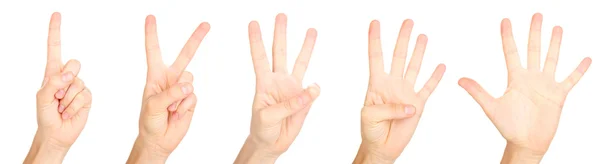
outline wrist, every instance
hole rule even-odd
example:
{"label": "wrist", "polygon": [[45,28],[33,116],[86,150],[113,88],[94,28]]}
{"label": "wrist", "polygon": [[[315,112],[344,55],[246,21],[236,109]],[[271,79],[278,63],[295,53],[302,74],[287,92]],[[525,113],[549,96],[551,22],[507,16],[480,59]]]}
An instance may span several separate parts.
{"label": "wrist", "polygon": [[145,139],[142,137],[138,136],[132,149],[129,159],[128,158],[127,164],[164,164],[166,161],[171,152],[161,147],[157,144],[155,142],[149,141]]}
{"label": "wrist", "polygon": [[69,149],[71,146],[62,145],[54,139],[47,137],[41,136],[40,133],[36,133],[29,152],[24,162],[22,162],[27,164],[48,163],[54,163],[61,164]]}
{"label": "wrist", "polygon": [[378,151],[371,148],[367,145],[363,143],[360,147],[356,157],[353,163],[354,164],[392,164],[395,162],[395,158],[391,158],[387,157]]}
{"label": "wrist", "polygon": [[540,163],[545,153],[546,152],[541,152],[537,151],[524,147],[523,147],[507,142],[507,146],[506,146],[502,161],[501,163],[504,164],[511,164],[515,163],[524,164],[536,164]]}
{"label": "wrist", "polygon": [[242,148],[239,153],[234,163],[237,164],[273,164],[281,154],[274,151],[267,146],[261,144],[255,140],[251,137],[248,137]]}

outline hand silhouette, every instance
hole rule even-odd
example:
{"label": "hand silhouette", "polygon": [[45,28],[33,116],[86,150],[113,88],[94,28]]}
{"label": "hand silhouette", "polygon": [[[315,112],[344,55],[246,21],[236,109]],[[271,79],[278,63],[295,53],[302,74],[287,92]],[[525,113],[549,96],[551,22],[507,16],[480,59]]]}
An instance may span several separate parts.
{"label": "hand silhouette", "polygon": [[499,98],[495,98],[490,95],[476,82],[467,78],[460,79],[459,84],[474,98],[507,141],[507,146],[503,163],[511,163],[517,160],[524,160],[530,156],[534,156],[531,162],[537,163],[547,150],[555,134],[564,102],[568,93],[583,75],[591,64],[591,58],[585,58],[571,75],[561,83],[556,82],[555,75],[562,35],[562,27],[554,27],[544,68],[540,71],[540,48],[542,15],[538,13],[532,17],[529,40],[527,69],[522,68],[512,33],[511,24],[508,19],[504,19],[501,24],[501,29],[504,53],[508,70],[508,86],[503,96]]}
{"label": "hand silhouette", "polygon": [[413,21],[409,19],[404,21],[399,34],[394,53],[390,74],[385,74],[382,54],[380,36],[380,23],[376,20],[371,22],[369,33],[369,58],[370,74],[369,85],[363,109],[362,110],[361,128],[363,140],[358,154],[354,163],[393,163],[408,144],[417,126],[425,104],[429,96],[433,92],[440,81],[445,71],[445,65],[439,64],[430,78],[419,92],[415,92],[414,85],[421,66],[422,61],[427,42],[427,37],[423,34],[418,36],[415,48],[406,72],[404,73],[405,62],[408,50],[408,45],[413,25]]}
{"label": "hand silhouette", "polygon": [[260,28],[257,22],[253,21],[249,24],[249,37],[252,57],[256,78],[256,92],[252,109],[252,118],[250,134],[235,163],[273,163],[279,155],[286,151],[299,133],[310,108],[313,102],[320,93],[320,88],[314,84],[309,86],[305,89],[302,88],[302,80],[308,65],[315,42],[316,38],[316,30],[312,29],[308,29],[302,49],[297,59],[292,73],[288,75],[286,63],[286,33],[287,19],[284,14],[279,14],[276,18],[273,46],[273,71],[270,70],[268,61],[261,36]]}
{"label": "hand silhouette", "polygon": [[144,90],[142,106],[139,125],[139,134],[129,159],[128,163],[164,163],[169,154],[175,149],[184,137],[188,130],[190,124],[197,100],[193,90],[193,75],[189,72],[185,71],[185,69],[195,54],[198,47],[210,28],[209,24],[205,22],[199,25],[185,45],[175,62],[169,68],[163,63],[160,51],[157,34],[156,21],[154,16],[151,15],[146,18],[146,24],[145,28],[146,34],[146,53],[148,69],[146,86]]}
{"label": "hand silhouette", "polygon": [[49,27],[47,62],[44,81],[41,88],[37,94],[37,113],[38,129],[30,151],[24,163],[61,163],[68,150],[78,137],[83,129],[87,121],[89,111],[91,107],[92,96],[90,90],[86,88],[82,80],[77,77],[81,66],[77,60],[70,60],[63,66],[61,59],[61,44],[60,33],[61,17],[60,13],[53,13]]}

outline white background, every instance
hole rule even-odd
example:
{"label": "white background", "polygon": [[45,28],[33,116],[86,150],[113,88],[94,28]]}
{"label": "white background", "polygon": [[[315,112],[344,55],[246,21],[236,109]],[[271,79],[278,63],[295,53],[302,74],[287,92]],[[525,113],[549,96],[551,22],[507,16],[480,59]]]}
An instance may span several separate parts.
{"label": "white background", "polygon": [[[520,48],[522,63],[526,63],[526,47],[530,20],[535,11],[544,14],[542,42],[546,50],[553,25],[561,25],[565,30],[556,79],[562,81],[586,55],[600,62],[600,24],[597,17],[600,13],[593,1],[583,0],[498,0],[494,1],[458,0],[365,1],[359,2],[311,0],[298,1],[252,0],[133,1],[111,0],[97,1],[1,0],[0,5],[0,70],[1,74],[0,163],[21,163],[28,151],[36,129],[35,94],[42,81],[46,55],[47,28],[51,13],[59,10],[62,14],[63,60],[78,59],[82,64],[81,77],[93,93],[93,105],[87,126],[66,157],[63,163],[125,163],[137,134],[142,92],[145,81],[144,18],[149,13],[157,16],[160,42],[165,62],[172,62],[196,26],[203,21],[209,22],[212,28],[188,68],[195,76],[195,90],[199,100],[192,125],[185,139],[171,155],[167,163],[232,163],[248,134],[255,81],[247,37],[247,25],[252,20],[258,20],[262,27],[266,48],[270,50],[275,15],[280,12],[288,14],[288,61],[291,68],[308,28],[313,27],[318,31],[317,42],[304,84],[316,82],[322,87],[321,96],[313,106],[301,133],[289,150],[280,157],[277,163],[289,164],[324,163],[340,164],[352,162],[360,143],[360,112],[368,82],[367,38],[369,22],[375,18],[381,21],[386,68],[390,67],[391,55],[399,28],[404,19],[410,18],[415,21],[411,46],[420,32],[429,35],[429,42],[416,89],[420,89],[438,63],[446,63],[447,71],[439,86],[430,98],[416,133],[397,163],[471,163],[476,164],[499,163],[505,145],[505,141],[477,104],[457,83],[458,79],[465,76],[473,78],[495,96],[501,96],[506,86],[506,71],[500,36],[500,20],[506,17],[512,20],[516,42]],[[542,163],[600,163],[600,126],[598,98],[600,75],[597,64],[593,63],[588,72],[567,98],[558,132]]]}

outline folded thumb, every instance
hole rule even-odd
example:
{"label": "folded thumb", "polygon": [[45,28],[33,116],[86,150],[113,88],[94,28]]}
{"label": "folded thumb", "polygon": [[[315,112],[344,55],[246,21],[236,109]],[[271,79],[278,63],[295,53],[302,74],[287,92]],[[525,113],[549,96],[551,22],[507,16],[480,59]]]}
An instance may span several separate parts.
{"label": "folded thumb", "polygon": [[367,106],[363,109],[363,117],[366,117],[370,120],[378,122],[381,121],[400,119],[403,119],[411,117],[416,113],[416,109],[413,105],[401,104],[383,104],[379,105],[375,105]]}
{"label": "folded thumb", "polygon": [[307,107],[319,96],[320,92],[320,88],[317,84],[312,84],[306,88],[303,92],[285,101],[265,109],[266,112],[269,112],[278,119],[282,119],[290,116]]}

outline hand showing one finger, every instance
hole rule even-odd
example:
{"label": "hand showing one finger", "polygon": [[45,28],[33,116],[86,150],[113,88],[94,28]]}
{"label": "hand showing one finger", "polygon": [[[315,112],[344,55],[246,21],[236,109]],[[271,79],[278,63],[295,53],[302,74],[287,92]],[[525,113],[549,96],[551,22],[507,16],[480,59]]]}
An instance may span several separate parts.
{"label": "hand showing one finger", "polygon": [[92,97],[90,90],[85,85],[82,79],[78,77],[81,65],[79,61],[75,60],[71,60],[63,65],[61,58],[61,42],[60,35],[61,15],[57,13],[52,14],[49,28],[47,61],[44,80],[42,86],[37,94],[37,114],[38,128],[31,149],[24,162],[25,163],[61,163],[68,150],[78,137],[82,131],[87,121],[88,114],[91,107]]}

